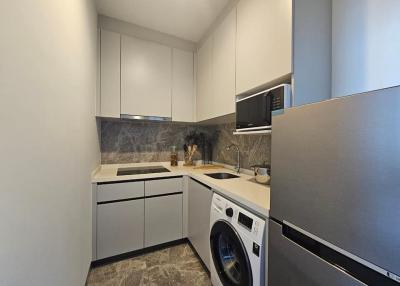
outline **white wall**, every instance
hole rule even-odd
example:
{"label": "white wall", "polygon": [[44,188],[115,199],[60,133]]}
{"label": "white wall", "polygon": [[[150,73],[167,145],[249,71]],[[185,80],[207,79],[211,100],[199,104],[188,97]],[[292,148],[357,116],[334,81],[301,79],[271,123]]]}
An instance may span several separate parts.
{"label": "white wall", "polygon": [[400,0],[333,0],[332,27],[332,97],[346,95],[399,85],[400,85],[400,15]]}
{"label": "white wall", "polygon": [[96,14],[92,0],[71,0],[65,1],[43,0],[1,0],[0,8],[0,159],[0,285],[14,285],[67,286],[84,285],[91,257],[91,214],[90,173],[99,162],[99,151],[94,114],[95,110],[96,68]]}
{"label": "white wall", "polygon": [[332,7],[332,0],[297,0],[293,2],[294,25],[293,23],[293,83],[294,101],[292,104],[296,106],[329,99],[331,96],[331,33],[332,27],[331,23]]}

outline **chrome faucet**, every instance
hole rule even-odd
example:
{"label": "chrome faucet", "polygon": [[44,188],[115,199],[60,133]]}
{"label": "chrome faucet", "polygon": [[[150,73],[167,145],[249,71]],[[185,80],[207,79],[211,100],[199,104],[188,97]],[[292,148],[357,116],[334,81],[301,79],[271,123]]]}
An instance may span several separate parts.
{"label": "chrome faucet", "polygon": [[237,163],[235,167],[235,171],[236,169],[237,173],[240,173],[240,168],[241,170],[240,163],[240,151],[238,145],[234,144],[232,144],[228,146],[227,145],[226,150],[229,151],[233,148],[235,148],[235,149],[237,153]]}

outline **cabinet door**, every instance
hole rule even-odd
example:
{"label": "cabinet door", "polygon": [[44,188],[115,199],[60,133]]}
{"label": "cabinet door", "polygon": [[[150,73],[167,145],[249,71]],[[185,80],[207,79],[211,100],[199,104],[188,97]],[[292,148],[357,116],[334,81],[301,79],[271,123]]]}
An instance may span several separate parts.
{"label": "cabinet door", "polygon": [[101,79],[101,29],[97,29],[97,60],[96,65],[97,63],[96,78],[96,97],[95,112],[95,116],[101,116],[101,95],[100,91]]}
{"label": "cabinet door", "polygon": [[182,238],[182,194],[177,194],[173,195],[169,195],[150,198],[146,198],[145,203],[145,247],[151,246],[180,239]]}
{"label": "cabinet door", "polygon": [[213,81],[212,70],[212,44],[213,40],[210,36],[203,44],[198,50],[197,77],[197,98],[196,96],[197,121],[200,121],[208,119],[212,117],[210,110],[211,107],[215,104],[213,96],[212,79]]}
{"label": "cabinet door", "polygon": [[145,182],[145,195],[146,197],[151,196],[162,195],[174,193],[178,192],[182,192],[182,187],[183,181],[181,177],[177,178],[170,178],[162,179],[150,180]]}
{"label": "cabinet door", "polygon": [[194,105],[195,101],[194,94],[194,59],[193,52],[190,52],[177,49],[173,49],[173,54],[172,97],[172,119],[175,121],[191,122],[195,121],[194,114]]}
{"label": "cabinet door", "polygon": [[121,113],[131,115],[153,116],[164,117],[171,117],[171,90],[172,68],[172,51],[169,47],[152,42],[126,36],[122,36],[121,47]]}
{"label": "cabinet door", "polygon": [[99,204],[97,207],[97,258],[100,259],[128,252],[143,248],[144,238],[144,199],[104,204]]}
{"label": "cabinet door", "polygon": [[97,202],[103,202],[128,199],[144,197],[144,181],[138,181],[136,182],[123,182],[108,184],[99,184],[97,188]]}
{"label": "cabinet door", "polygon": [[213,193],[211,189],[199,183],[192,179],[189,180],[189,202],[188,237],[193,246],[206,266],[209,268],[210,260],[210,240],[209,236],[210,230],[210,211]]}
{"label": "cabinet door", "polygon": [[291,48],[292,38],[291,34],[292,18],[292,0],[241,0],[237,6],[237,17],[236,84],[236,93],[239,94],[262,85],[270,82],[291,73]]}
{"label": "cabinet door", "polygon": [[101,30],[100,49],[100,99],[100,115],[103,117],[109,117],[120,118],[120,34],[104,30]]}
{"label": "cabinet door", "polygon": [[236,8],[231,11],[220,25],[216,29],[213,35],[213,84],[214,104],[209,106],[212,112],[212,117],[216,117],[236,112],[235,111],[235,51],[236,29]]}

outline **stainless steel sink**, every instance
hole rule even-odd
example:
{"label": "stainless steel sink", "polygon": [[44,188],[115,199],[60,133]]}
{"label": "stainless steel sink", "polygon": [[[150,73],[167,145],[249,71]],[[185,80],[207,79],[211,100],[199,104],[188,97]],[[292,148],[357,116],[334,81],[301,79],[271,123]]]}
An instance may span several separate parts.
{"label": "stainless steel sink", "polygon": [[239,176],[233,174],[227,173],[207,173],[209,174],[204,174],[215,179],[226,179],[239,178]]}

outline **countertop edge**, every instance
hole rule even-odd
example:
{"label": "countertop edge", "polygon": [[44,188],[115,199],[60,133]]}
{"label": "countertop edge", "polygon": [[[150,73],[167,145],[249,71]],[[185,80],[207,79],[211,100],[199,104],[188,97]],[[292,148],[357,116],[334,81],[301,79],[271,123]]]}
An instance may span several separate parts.
{"label": "countertop edge", "polygon": [[[152,179],[159,178],[165,178],[179,176],[186,176],[194,179],[208,186],[215,192],[232,201],[240,206],[245,208],[264,219],[269,219],[269,209],[256,204],[242,196],[232,193],[229,189],[223,188],[215,184],[210,180],[206,180],[204,177],[204,174],[197,174],[188,170],[171,170],[167,173],[159,173],[136,175],[131,175],[118,177],[114,176],[116,175],[104,176],[100,178],[96,178],[96,174],[101,170],[101,166],[93,170],[92,177],[92,184],[107,183],[115,182],[116,183],[123,181],[131,181]],[[215,170],[210,170],[210,172],[215,172],[219,170],[217,169]],[[232,170],[225,170],[226,171],[232,172]]]}
{"label": "countertop edge", "polygon": [[233,202],[238,204],[248,209],[258,215],[263,217],[264,218],[269,218],[269,209],[267,209],[257,205],[243,197],[233,194],[228,190],[222,188],[203,179],[202,177],[195,174],[190,174],[190,173],[186,175],[194,179],[199,181],[204,184],[208,186],[213,190],[224,197],[233,201]]}

